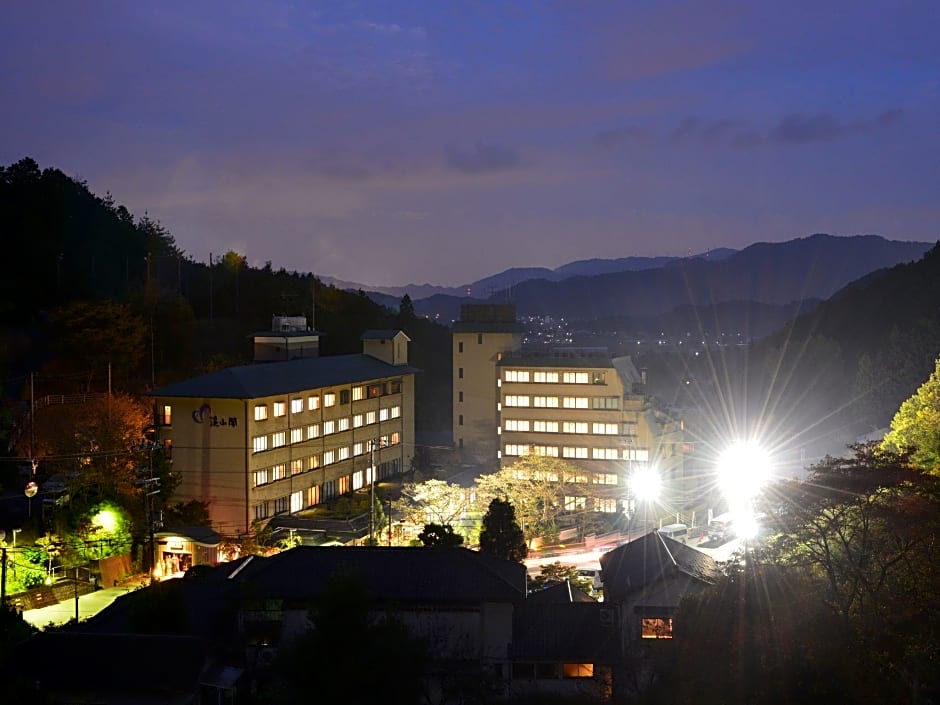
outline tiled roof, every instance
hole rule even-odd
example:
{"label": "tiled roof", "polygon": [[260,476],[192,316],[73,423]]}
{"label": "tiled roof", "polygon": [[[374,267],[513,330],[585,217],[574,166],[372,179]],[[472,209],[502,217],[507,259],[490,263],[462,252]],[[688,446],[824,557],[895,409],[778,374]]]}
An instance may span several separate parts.
{"label": "tiled roof", "polygon": [[629,594],[643,589],[658,581],[679,575],[687,576],[694,581],[704,584],[714,583],[721,574],[717,562],[706,554],[677,541],[663,536],[655,530],[601,556],[600,560],[606,600],[616,601],[622,600]]}
{"label": "tiled roof", "polygon": [[412,374],[420,371],[413,367],[391,365],[366,354],[341,355],[252,364],[232,367],[162,387],[149,394],[158,397],[176,397],[252,399],[288,393],[296,391]]}
{"label": "tiled roof", "polygon": [[425,547],[298,547],[258,561],[244,571],[242,580],[253,593],[282,599],[307,600],[316,598],[323,590],[331,576],[347,572],[357,575],[367,591],[384,601],[403,603],[425,602],[448,603],[515,602],[524,601],[526,582],[524,565],[463,548]]}

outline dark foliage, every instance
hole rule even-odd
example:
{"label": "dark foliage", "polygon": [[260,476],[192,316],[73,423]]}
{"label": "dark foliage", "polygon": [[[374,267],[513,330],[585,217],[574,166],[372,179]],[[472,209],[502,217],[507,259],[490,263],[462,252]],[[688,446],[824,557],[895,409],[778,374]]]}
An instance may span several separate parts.
{"label": "dark foliage", "polygon": [[490,502],[487,512],[482,519],[482,529],[480,535],[480,550],[508,560],[520,562],[526,558],[528,550],[522,529],[517,522],[513,505],[509,502],[496,498]]}

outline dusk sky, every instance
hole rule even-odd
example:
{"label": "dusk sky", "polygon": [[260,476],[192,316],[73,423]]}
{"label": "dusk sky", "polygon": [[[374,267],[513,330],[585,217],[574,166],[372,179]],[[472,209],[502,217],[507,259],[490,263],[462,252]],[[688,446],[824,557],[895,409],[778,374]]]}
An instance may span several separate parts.
{"label": "dusk sky", "polygon": [[937,241],[940,231],[940,2],[718,1],[705,2],[449,2],[442,0],[383,2],[194,1],[121,2],[6,0],[0,9],[0,165],[28,156],[86,181],[92,190],[162,222],[187,254],[202,262],[233,248],[251,262],[376,285],[424,283],[458,286],[513,266],[557,266],[577,259],[677,255],[827,233],[836,235],[877,234],[896,240]]}

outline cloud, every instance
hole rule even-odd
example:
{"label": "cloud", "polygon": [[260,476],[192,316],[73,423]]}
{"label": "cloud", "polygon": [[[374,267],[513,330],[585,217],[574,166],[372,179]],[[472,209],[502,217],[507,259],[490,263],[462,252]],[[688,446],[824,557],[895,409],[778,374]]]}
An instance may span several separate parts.
{"label": "cloud", "polygon": [[779,124],[768,133],[768,140],[773,142],[799,144],[829,141],[854,133],[867,132],[890,126],[898,121],[904,112],[900,109],[893,109],[882,112],[873,119],[846,123],[830,113],[821,113],[813,115],[791,114],[784,117]]}
{"label": "cloud", "polygon": [[602,149],[611,150],[626,144],[642,144],[650,142],[654,135],[651,130],[645,127],[633,125],[596,132],[593,142]]}
{"label": "cloud", "polygon": [[472,149],[462,149],[452,148],[447,151],[447,164],[452,168],[465,173],[472,174],[497,171],[503,171],[515,168],[520,165],[521,161],[516,151],[502,145],[477,143]]}

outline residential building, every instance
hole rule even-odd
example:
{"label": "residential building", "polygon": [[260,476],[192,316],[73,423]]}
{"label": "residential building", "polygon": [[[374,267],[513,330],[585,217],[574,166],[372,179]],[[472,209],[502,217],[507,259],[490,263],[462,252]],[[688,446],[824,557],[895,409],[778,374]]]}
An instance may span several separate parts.
{"label": "residential building", "polygon": [[659,652],[667,650],[673,637],[674,619],[681,601],[706,589],[720,578],[721,572],[718,563],[706,553],[653,531],[602,555],[599,559],[605,588],[604,603],[617,606],[621,625],[617,631],[621,638],[620,651],[623,655],[620,667],[614,674],[614,691],[621,697],[634,697],[650,686],[658,676],[657,667]]}
{"label": "residential building", "polygon": [[584,348],[566,347],[543,351],[524,351],[505,353],[497,363],[499,457],[502,468],[511,465],[522,457],[531,455],[559,458],[577,468],[576,476],[558,479],[569,484],[570,490],[564,498],[565,510],[616,513],[633,510],[628,492],[628,481],[634,471],[653,466],[661,473],[672,472],[681,464],[681,447],[666,441],[664,417],[654,411],[645,393],[645,377],[628,357],[611,358],[606,348]]}
{"label": "residential building", "polygon": [[317,334],[290,320],[275,318],[273,330],[255,334],[256,363],[232,367],[154,390],[157,436],[181,481],[174,499],[207,501],[214,530],[227,537],[248,533],[255,522],[267,522],[272,516],[294,514],[329,499],[356,490],[409,468],[414,454],[414,368],[408,365],[408,337],[401,331],[367,331],[362,337],[363,353],[318,357]]}
{"label": "residential building", "polygon": [[521,349],[524,328],[516,319],[515,308],[512,304],[494,305],[462,305],[460,319],[452,325],[453,357],[453,443],[463,461],[495,467],[497,461],[498,439],[496,432],[498,424],[498,397],[496,364],[503,355]]}

